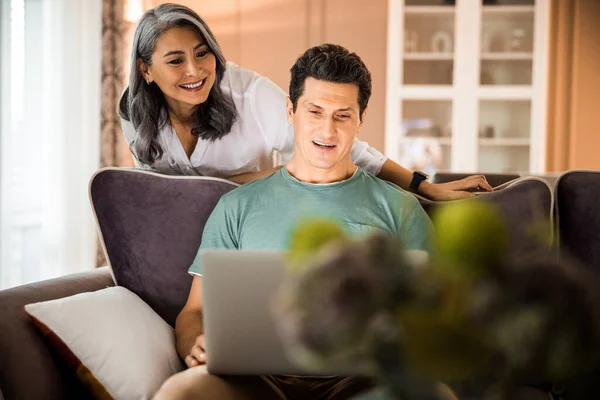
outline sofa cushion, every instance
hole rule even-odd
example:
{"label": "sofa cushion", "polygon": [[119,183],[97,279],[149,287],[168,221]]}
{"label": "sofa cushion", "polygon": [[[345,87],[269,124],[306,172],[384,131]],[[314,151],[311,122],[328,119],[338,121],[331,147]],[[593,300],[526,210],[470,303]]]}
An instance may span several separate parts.
{"label": "sofa cushion", "polygon": [[[495,191],[472,198],[457,201],[472,202],[488,202],[497,206],[508,225],[509,241],[509,256],[516,257],[521,254],[526,254],[531,257],[537,254],[547,256],[549,251],[553,251],[548,240],[553,234],[553,212],[554,200],[552,191],[549,184],[543,179],[536,177],[523,177],[496,187]],[[517,377],[519,383],[543,387],[551,386],[546,377],[542,376]],[[419,201],[428,214],[432,215],[440,207],[446,202],[435,202],[420,197]]]}
{"label": "sofa cushion", "polygon": [[187,299],[192,278],[187,272],[197,253],[205,223],[221,196],[239,186],[223,179],[203,177],[168,176],[142,170],[118,168],[107,168],[97,172],[90,182],[90,197],[97,220],[104,249],[117,284],[126,287],[142,299],[173,327],[176,317]]}
{"label": "sofa cushion", "polygon": [[91,293],[84,293],[65,298],[26,305],[25,310],[48,340],[66,361],[67,365],[92,392],[97,399],[150,399],[167,378],[184,369],[175,349],[175,332],[170,326],[136,295],[122,287],[113,287]]}
{"label": "sofa cushion", "polygon": [[561,256],[574,257],[596,273],[600,273],[600,209],[598,205],[598,199],[600,199],[600,171],[587,171],[580,170],[566,172],[558,178],[555,187],[557,222]]}
{"label": "sofa cushion", "polygon": [[85,389],[70,372],[62,360],[47,344],[23,309],[26,304],[65,297],[84,292],[99,290],[114,285],[107,267],[17,287],[0,291],[0,387],[6,400],[18,399],[23,400],[69,400],[74,399],[83,400],[91,398]]}
{"label": "sofa cushion", "polygon": [[[553,193],[548,183],[541,178],[533,177],[523,177],[504,184],[497,188],[492,192],[461,201],[469,202],[474,201],[481,201],[493,203],[499,208],[508,225],[509,233],[509,247],[512,255],[516,255],[521,253],[548,252],[548,241],[544,241],[544,237],[549,238],[553,233],[552,221],[553,209]],[[437,202],[419,198],[422,206],[429,215],[433,214],[438,207],[442,206],[446,202]]]}

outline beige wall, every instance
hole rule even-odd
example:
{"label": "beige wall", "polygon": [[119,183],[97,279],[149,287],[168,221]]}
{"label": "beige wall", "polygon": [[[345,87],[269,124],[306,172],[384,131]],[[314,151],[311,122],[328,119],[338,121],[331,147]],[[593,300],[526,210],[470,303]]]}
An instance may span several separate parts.
{"label": "beige wall", "polygon": [[[373,93],[369,106],[368,117],[359,137],[369,142],[374,147],[383,151],[385,110],[385,88],[387,0],[366,1],[362,0],[177,0],[198,12],[206,21],[219,41],[228,59],[268,77],[287,92],[289,81],[289,70],[298,56],[311,46],[327,42],[337,43],[360,55],[368,66],[373,76]],[[165,2],[153,0],[149,6]]]}
{"label": "beige wall", "polygon": [[570,168],[587,168],[600,169],[600,32],[600,0],[581,0],[576,3],[575,12],[575,22],[573,64],[573,80],[572,85],[573,101],[571,106],[572,112],[571,120],[570,159]]}
{"label": "beige wall", "polygon": [[371,146],[380,150],[384,151],[385,119],[386,58],[387,32],[387,0],[328,0],[326,5],[324,41],[336,43],[344,46],[361,56],[371,72],[373,83],[373,93],[369,105],[368,118],[361,132],[360,138],[369,142]]}
{"label": "beige wall", "polygon": [[553,0],[552,9],[552,29],[549,83],[547,169],[551,171],[563,171],[569,169],[600,169],[600,0],[575,0],[571,1]]}

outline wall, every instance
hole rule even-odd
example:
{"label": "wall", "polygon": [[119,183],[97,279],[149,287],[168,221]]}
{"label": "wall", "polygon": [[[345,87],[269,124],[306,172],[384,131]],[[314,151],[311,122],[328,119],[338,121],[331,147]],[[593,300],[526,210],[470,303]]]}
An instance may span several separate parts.
{"label": "wall", "polygon": [[[198,12],[207,22],[220,43],[228,59],[268,77],[287,92],[289,81],[289,70],[298,56],[311,46],[327,42],[339,44],[360,55],[373,74],[373,93],[369,106],[368,117],[358,137],[367,141],[374,147],[383,151],[384,136],[387,0],[375,0],[368,2],[361,0],[177,0]],[[146,4],[151,6],[165,2],[154,0]]]}
{"label": "wall", "polygon": [[575,0],[568,2],[553,0],[552,13],[551,41],[552,45],[550,61],[548,111],[547,171],[563,171],[569,169],[600,169],[600,158],[597,153],[600,148],[600,125],[598,121],[600,109],[600,31],[600,0]]}
{"label": "wall", "polygon": [[569,148],[570,168],[583,168],[600,169],[600,120],[600,4],[599,0],[578,0],[575,6],[575,21],[573,62],[572,103],[570,150]]}

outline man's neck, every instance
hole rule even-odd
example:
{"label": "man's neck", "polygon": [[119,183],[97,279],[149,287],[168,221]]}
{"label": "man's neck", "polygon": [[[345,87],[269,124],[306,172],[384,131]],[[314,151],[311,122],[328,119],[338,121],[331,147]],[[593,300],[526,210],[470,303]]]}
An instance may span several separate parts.
{"label": "man's neck", "polygon": [[320,169],[313,166],[303,160],[299,160],[295,155],[285,167],[288,173],[298,180],[302,182],[314,184],[325,184],[339,182],[348,179],[353,176],[357,169],[357,167],[350,159],[346,162],[342,162],[330,169]]}

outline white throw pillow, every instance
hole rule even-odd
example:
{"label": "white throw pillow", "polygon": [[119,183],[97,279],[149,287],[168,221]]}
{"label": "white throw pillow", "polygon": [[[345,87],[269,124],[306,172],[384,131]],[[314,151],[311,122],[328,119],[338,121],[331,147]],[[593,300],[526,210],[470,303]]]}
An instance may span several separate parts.
{"label": "white throw pillow", "polygon": [[168,324],[134,293],[122,287],[117,286],[104,289],[96,292],[84,293],[61,299],[26,305],[24,309],[56,349],[62,355],[81,381],[90,388],[97,399],[150,399],[165,380],[172,375],[185,369],[176,352],[174,329]]}

